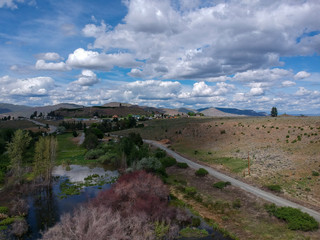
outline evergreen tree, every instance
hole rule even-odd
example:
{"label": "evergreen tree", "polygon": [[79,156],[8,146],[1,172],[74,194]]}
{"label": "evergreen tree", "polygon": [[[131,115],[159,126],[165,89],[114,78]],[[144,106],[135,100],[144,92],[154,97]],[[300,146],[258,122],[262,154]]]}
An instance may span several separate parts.
{"label": "evergreen tree", "polygon": [[8,143],[7,148],[10,161],[10,166],[14,177],[16,182],[20,184],[22,178],[23,172],[22,164],[23,162],[23,157],[27,148],[32,140],[28,132],[26,132],[20,129],[18,129],[14,134],[12,141]]}
{"label": "evergreen tree", "polygon": [[278,114],[277,109],[276,107],[272,107],[271,114],[272,117],[277,117]]}

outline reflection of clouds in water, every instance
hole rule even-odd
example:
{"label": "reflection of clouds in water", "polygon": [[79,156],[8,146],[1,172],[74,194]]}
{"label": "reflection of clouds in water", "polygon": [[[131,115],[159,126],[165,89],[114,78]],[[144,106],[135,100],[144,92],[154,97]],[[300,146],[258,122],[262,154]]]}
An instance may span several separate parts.
{"label": "reflection of clouds in water", "polygon": [[55,167],[52,174],[53,176],[68,177],[71,182],[77,182],[84,181],[84,178],[88,177],[89,175],[96,174],[103,176],[106,174],[111,177],[114,177],[118,175],[116,171],[107,171],[100,167],[90,168],[86,166],[74,165],[70,165],[70,169],[71,170],[67,171],[66,168],[60,165],[60,166]]}

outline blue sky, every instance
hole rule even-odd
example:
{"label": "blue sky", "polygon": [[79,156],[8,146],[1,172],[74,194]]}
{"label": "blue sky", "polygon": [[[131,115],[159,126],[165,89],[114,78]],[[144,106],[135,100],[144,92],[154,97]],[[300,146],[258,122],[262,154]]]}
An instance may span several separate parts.
{"label": "blue sky", "polygon": [[301,114],[320,113],[320,23],[317,16],[320,11],[320,2],[312,0],[277,1],[205,0],[107,0],[88,1],[82,0],[55,1],[51,0],[0,0],[0,102],[37,106],[67,102],[88,105],[96,105],[114,101],[128,102],[134,104],[173,108],[184,107],[200,108],[205,107],[232,107],[269,112],[274,105],[280,112]]}

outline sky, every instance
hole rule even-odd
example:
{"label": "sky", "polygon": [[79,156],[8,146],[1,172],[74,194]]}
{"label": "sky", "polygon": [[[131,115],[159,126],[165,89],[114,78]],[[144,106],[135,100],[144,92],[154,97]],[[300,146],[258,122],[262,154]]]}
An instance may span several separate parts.
{"label": "sky", "polygon": [[172,108],[187,107],[193,108],[216,107],[251,109],[270,113],[272,107],[276,106],[279,113],[312,114],[320,114],[320,0],[279,0],[275,1],[253,0],[82,0],[0,0],[0,102],[33,106],[49,105],[67,102],[89,106],[100,105],[110,102],[124,102],[133,104]]}

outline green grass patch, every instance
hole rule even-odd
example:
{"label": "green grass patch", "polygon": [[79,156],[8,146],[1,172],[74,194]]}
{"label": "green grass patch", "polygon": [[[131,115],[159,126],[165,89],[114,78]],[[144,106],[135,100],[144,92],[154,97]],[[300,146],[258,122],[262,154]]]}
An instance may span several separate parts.
{"label": "green grass patch", "polygon": [[72,133],[66,133],[57,136],[58,145],[57,154],[57,158],[56,160],[57,164],[67,163],[70,164],[81,164],[92,163],[92,160],[85,160],[84,155],[85,157],[86,150],[84,147],[80,146],[72,141],[73,136]]}
{"label": "green grass patch", "polygon": [[190,238],[199,238],[206,237],[210,234],[204,229],[192,228],[188,227],[183,229],[178,233],[183,237]]}
{"label": "green grass patch", "polygon": [[243,159],[228,157],[223,157],[219,158],[215,158],[208,161],[208,162],[216,164],[221,164],[228,168],[231,172],[237,173],[241,172],[245,169],[246,169],[248,165],[247,166],[247,161],[244,161]]}

